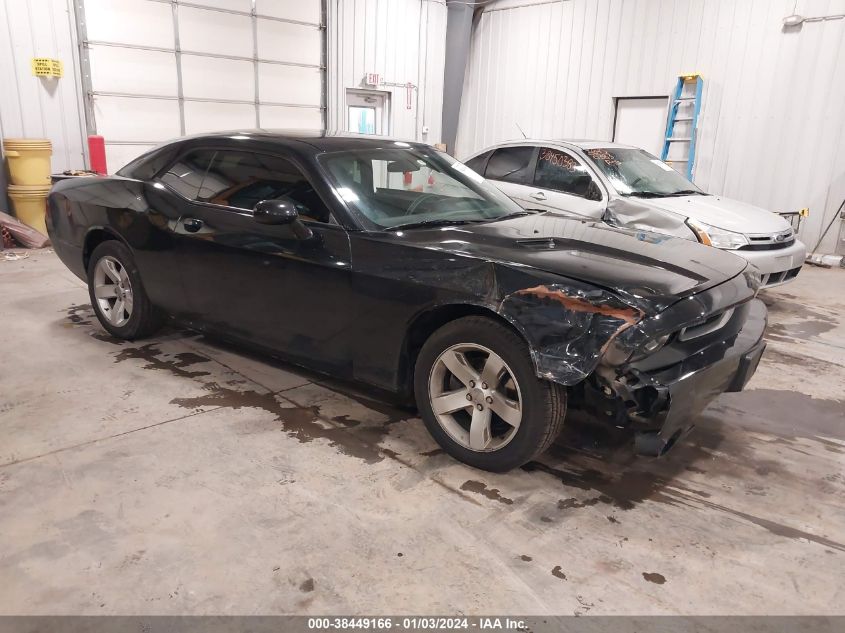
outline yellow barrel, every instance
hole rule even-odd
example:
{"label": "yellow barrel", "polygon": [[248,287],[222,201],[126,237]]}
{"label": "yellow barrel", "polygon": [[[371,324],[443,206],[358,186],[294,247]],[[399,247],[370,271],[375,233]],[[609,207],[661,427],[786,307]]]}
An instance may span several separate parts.
{"label": "yellow barrel", "polygon": [[50,185],[8,185],[8,195],[12,202],[17,219],[47,236],[47,232],[45,220],[46,212],[46,200],[51,188]]}
{"label": "yellow barrel", "polygon": [[52,153],[51,142],[47,139],[23,139],[9,138],[3,140],[4,153],[8,161],[11,184],[21,186],[49,185],[51,168],[50,158]]}

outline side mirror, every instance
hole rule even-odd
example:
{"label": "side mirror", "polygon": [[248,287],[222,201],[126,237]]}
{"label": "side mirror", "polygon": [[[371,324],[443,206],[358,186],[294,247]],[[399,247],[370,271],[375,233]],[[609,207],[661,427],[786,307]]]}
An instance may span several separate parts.
{"label": "side mirror", "polygon": [[300,220],[294,201],[287,199],[261,201],[256,204],[253,211],[256,222],[267,225],[289,225],[296,238],[303,241],[311,241],[315,236],[314,232]]}
{"label": "side mirror", "polygon": [[273,225],[291,224],[298,219],[298,213],[293,203],[281,199],[279,200],[264,200],[257,203],[254,208],[254,220],[262,224]]}
{"label": "side mirror", "polygon": [[592,201],[601,201],[602,197],[601,192],[597,184],[591,179],[587,187],[586,198]]}

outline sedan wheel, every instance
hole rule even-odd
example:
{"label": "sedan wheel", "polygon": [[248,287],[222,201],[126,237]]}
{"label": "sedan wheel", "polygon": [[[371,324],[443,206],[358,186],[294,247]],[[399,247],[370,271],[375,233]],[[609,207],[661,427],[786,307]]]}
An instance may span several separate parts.
{"label": "sedan wheel", "polygon": [[522,465],[546,449],[558,434],[564,420],[566,401],[566,388],[537,377],[526,342],[511,328],[495,319],[479,316],[469,316],[452,321],[436,331],[426,340],[417,358],[414,373],[414,388],[417,405],[427,429],[447,453],[472,466],[495,472],[503,472]]}
{"label": "sedan wheel", "polygon": [[131,282],[125,267],[116,259],[110,256],[104,256],[97,262],[94,272],[94,294],[99,308],[109,323],[116,327],[121,327],[129,321],[133,308],[133,299]]}
{"label": "sedan wheel", "polygon": [[479,344],[465,343],[452,346],[439,355],[433,367],[429,381],[429,394],[432,409],[445,432],[460,445],[472,451],[494,451],[502,448],[514,438],[522,420],[521,396],[519,386],[506,362],[497,353]]}

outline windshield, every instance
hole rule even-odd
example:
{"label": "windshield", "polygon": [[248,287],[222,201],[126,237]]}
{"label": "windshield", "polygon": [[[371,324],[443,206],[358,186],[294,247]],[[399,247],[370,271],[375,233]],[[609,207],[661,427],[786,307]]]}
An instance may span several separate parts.
{"label": "windshield", "polygon": [[431,148],[417,148],[401,146],[325,153],[318,159],[341,197],[369,228],[392,229],[439,224],[460,224],[494,220],[517,213],[523,212],[522,208],[469,168],[446,154]]}
{"label": "windshield", "polygon": [[665,163],[644,150],[633,148],[597,148],[584,151],[609,180],[619,194],[625,196],[648,197],[664,197],[682,195],[706,195],[693,184]]}

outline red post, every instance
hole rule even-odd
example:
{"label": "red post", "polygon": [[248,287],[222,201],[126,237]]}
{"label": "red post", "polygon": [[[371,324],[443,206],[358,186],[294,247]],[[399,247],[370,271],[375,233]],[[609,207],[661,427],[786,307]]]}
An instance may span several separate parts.
{"label": "red post", "polygon": [[88,139],[90,162],[90,169],[104,176],[108,173],[107,168],[105,150],[104,137],[97,135],[90,135]]}

